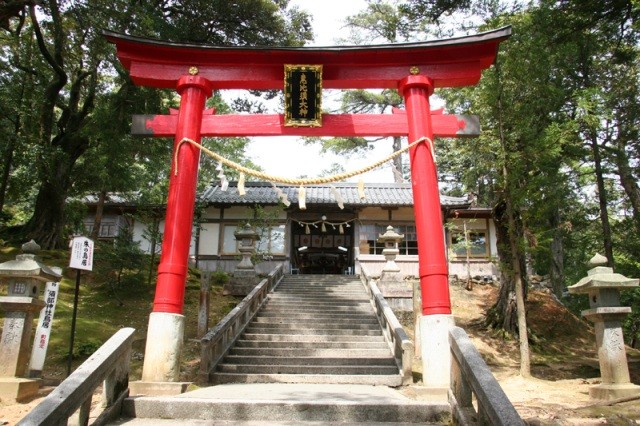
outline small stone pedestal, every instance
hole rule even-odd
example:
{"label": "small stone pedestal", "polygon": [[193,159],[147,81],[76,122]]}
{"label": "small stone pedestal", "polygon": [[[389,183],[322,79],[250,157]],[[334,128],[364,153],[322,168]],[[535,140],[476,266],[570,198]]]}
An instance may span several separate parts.
{"label": "small stone pedestal", "polygon": [[31,241],[22,246],[23,254],[18,255],[15,260],[10,261],[0,264],[0,280],[8,285],[8,295],[0,297],[0,308],[4,313],[4,323],[2,335],[0,342],[0,400],[21,400],[26,399],[37,394],[40,384],[39,380],[25,378],[31,352],[32,330],[34,318],[46,304],[39,298],[45,282],[50,281],[59,281],[61,276],[48,267],[42,264],[35,254],[40,248],[35,242]]}
{"label": "small stone pedestal", "polygon": [[575,285],[568,287],[569,292],[573,294],[589,294],[590,309],[583,311],[582,315],[594,323],[602,383],[591,387],[589,393],[592,399],[609,400],[636,395],[640,395],[640,386],[631,384],[621,324],[622,320],[631,312],[631,308],[620,306],[620,289],[638,287],[639,279],[629,279],[620,274],[614,273],[612,268],[601,266],[607,264],[607,258],[597,254],[590,260],[590,265],[595,267],[588,271],[588,276],[582,279]]}
{"label": "small stone pedestal", "polygon": [[241,260],[234,271],[233,275],[223,289],[223,294],[227,295],[242,296],[248,295],[255,287],[259,282],[255,267],[251,260],[251,256],[256,252],[256,242],[260,240],[258,233],[248,223],[242,228],[234,233],[236,239],[239,243],[238,249],[242,256]]}

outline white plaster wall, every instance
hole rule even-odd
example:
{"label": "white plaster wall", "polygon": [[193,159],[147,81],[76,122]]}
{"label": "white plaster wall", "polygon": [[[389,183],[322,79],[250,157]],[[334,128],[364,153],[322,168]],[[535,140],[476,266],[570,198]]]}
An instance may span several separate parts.
{"label": "white plaster wall", "polygon": [[201,225],[199,247],[199,255],[219,255],[219,249],[220,224],[216,223],[205,223]]}
{"label": "white plaster wall", "polygon": [[[133,241],[138,242],[141,250],[147,254],[150,254],[151,249],[151,245],[149,241],[143,237],[144,232],[147,228],[147,224],[138,220],[136,220],[133,227]],[[159,223],[159,230],[162,234],[164,231],[164,224],[165,226],[164,220]],[[157,248],[158,252],[160,251],[161,241],[158,241],[156,249]]]}
{"label": "white plaster wall", "polygon": [[205,219],[219,219],[220,217],[220,211],[221,209],[213,207],[206,207],[202,213],[202,218]]}
{"label": "white plaster wall", "polygon": [[135,221],[133,228],[133,233],[132,237],[134,241],[139,243],[139,246],[142,251],[150,255],[150,245],[148,241],[142,237],[143,233],[147,226],[146,224],[139,221]]}
{"label": "white plaster wall", "polygon": [[[144,222],[136,221],[133,228],[133,240],[140,243],[139,247],[142,251],[150,255],[151,243],[143,237],[143,233],[147,226]],[[190,245],[189,252],[189,256],[195,256],[195,229],[192,228]],[[164,234],[164,228],[165,224],[164,220],[159,223],[159,229],[160,233]],[[160,252],[162,241],[158,241],[156,247],[159,253]]]}

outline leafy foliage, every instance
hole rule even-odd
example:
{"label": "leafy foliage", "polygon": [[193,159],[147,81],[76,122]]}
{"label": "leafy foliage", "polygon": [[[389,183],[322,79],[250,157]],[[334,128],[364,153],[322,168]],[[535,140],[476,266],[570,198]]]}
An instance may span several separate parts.
{"label": "leafy foliage", "polygon": [[[166,192],[166,182],[172,148],[171,141],[134,140],[128,135],[131,114],[156,113],[177,106],[178,98],[174,92],[144,89],[134,86],[101,33],[102,28],[134,35],[184,42],[224,45],[301,45],[312,38],[308,15],[296,8],[290,8],[287,1],[251,0],[230,3],[225,1],[197,1],[181,4],[171,1],[154,1],[152,5],[122,0],[104,2],[89,0],[74,2],[47,0],[40,2],[16,2],[0,10],[1,40],[5,47],[0,54],[0,109],[0,153],[3,159],[0,175],[0,207],[5,213],[6,223],[17,224],[25,216],[24,211],[34,211],[17,238],[32,237],[46,248],[65,246],[65,202],[70,197],[90,192],[140,191],[140,198],[161,202]],[[239,139],[229,140],[204,141],[233,159],[243,160],[247,140]],[[209,103],[220,111],[229,109],[218,96]],[[211,174],[204,173],[201,185],[211,179]]]}

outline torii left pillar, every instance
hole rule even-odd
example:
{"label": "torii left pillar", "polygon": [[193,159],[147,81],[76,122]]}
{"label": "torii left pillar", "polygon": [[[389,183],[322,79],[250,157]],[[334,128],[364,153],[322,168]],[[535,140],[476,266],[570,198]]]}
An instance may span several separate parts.
{"label": "torii left pillar", "polygon": [[399,85],[399,91],[404,98],[408,119],[408,136],[410,141],[428,138],[425,142],[415,146],[410,150],[411,178],[414,203],[414,210],[419,256],[419,270],[422,301],[422,315],[418,320],[418,324],[423,371],[423,383],[430,388],[448,389],[450,380],[451,356],[449,342],[449,331],[455,324],[451,309],[448,281],[448,266],[446,257],[435,156],[433,127],[429,99],[434,90],[433,79],[419,74],[417,68],[414,74],[403,79]]}
{"label": "torii left pillar", "polygon": [[[165,225],[153,310],[149,318],[142,377],[142,381],[135,384],[132,388],[133,393],[144,394],[181,393],[186,387],[186,383],[179,382],[180,364],[180,356],[183,344],[185,319],[183,314],[184,296],[196,192],[200,150],[189,144],[180,144],[184,137],[199,142],[201,137],[201,124],[207,98],[213,93],[211,83],[205,78],[195,75],[185,75],[179,79],[176,90],[181,96],[180,106],[174,144],[174,157],[178,159],[172,166],[169,187]],[[189,72],[197,74],[197,70],[193,69]]]}

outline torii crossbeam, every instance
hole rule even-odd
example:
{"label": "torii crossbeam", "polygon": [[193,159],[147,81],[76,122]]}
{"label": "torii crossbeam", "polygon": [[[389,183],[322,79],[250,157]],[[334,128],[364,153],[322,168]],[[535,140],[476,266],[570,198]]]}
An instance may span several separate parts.
{"label": "torii crossbeam", "polygon": [[[180,143],[185,137],[199,143],[202,136],[408,136],[409,142],[440,136],[452,137],[478,134],[478,126],[473,117],[455,116],[430,111],[429,99],[435,88],[476,85],[483,71],[494,63],[500,43],[510,36],[510,26],[471,36],[425,42],[368,46],[316,47],[271,47],[259,48],[207,46],[171,43],[106,32],[105,37],[116,45],[119,58],[137,85],[175,89],[181,96],[180,109],[168,115],[135,116],[133,130],[135,134],[174,138],[174,154],[178,159],[179,174],[171,173],[163,242],[153,311],[150,316],[142,378],[143,382],[177,382],[184,323],[182,312],[195,199],[199,151],[195,146]],[[431,143],[420,143],[410,149],[411,175],[418,246],[423,315],[420,320],[424,384],[434,387],[448,387],[450,358],[447,331],[453,323],[448,285],[448,272],[436,169]],[[383,115],[322,115],[322,127],[287,127],[281,115],[214,115],[213,110],[205,110],[205,103],[213,90],[232,89],[282,90],[284,86],[284,67],[289,64],[322,65],[322,87],[326,89],[397,89],[404,98],[405,110]]]}

